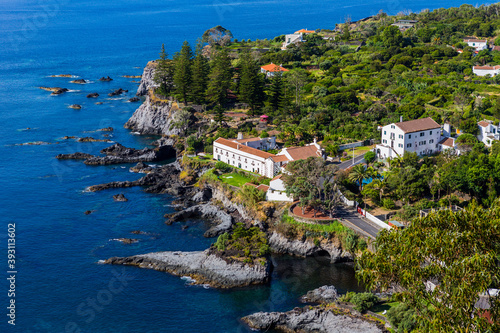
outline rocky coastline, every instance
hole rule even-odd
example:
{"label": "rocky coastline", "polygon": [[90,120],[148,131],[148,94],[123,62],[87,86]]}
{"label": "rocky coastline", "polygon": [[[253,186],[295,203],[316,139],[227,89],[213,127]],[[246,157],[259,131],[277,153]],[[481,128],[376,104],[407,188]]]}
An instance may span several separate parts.
{"label": "rocky coastline", "polygon": [[169,273],[178,276],[188,276],[194,279],[193,284],[207,284],[212,287],[225,289],[230,288],[247,286],[257,284],[263,284],[269,281],[271,270],[271,266],[268,260],[264,265],[259,263],[251,264],[245,264],[237,261],[229,262],[218,256],[211,254],[209,250],[204,251],[186,252],[158,252],[128,257],[115,257],[105,260],[104,264],[123,265],[130,265]]}

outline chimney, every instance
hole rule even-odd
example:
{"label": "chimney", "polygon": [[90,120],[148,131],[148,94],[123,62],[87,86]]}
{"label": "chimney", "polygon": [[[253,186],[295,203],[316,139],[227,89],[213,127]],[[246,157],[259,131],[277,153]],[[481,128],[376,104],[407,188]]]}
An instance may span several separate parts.
{"label": "chimney", "polygon": [[240,144],[238,142],[237,144],[237,150],[241,149],[240,148]]}
{"label": "chimney", "polygon": [[238,140],[239,140],[243,139],[243,135],[242,132],[238,132],[237,139]]}
{"label": "chimney", "polygon": [[400,122],[403,122],[403,116],[400,116]]}
{"label": "chimney", "polygon": [[443,126],[443,136],[446,137],[450,137],[451,135],[451,125],[447,123],[446,122]]}

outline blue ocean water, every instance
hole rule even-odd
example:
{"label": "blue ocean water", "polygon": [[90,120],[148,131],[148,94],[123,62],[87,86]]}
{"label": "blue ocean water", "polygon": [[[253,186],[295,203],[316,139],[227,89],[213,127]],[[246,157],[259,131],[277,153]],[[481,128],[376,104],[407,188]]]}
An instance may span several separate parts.
{"label": "blue ocean water", "polygon": [[[181,230],[182,224],[166,226],[162,215],[173,211],[171,196],[146,194],[140,187],[96,193],[84,192],[87,186],[117,180],[134,180],[141,176],[128,171],[128,166],[89,167],[78,161],[57,161],[54,155],[79,151],[95,154],[109,143],[82,143],[61,139],[65,135],[103,137],[104,132],[94,131],[111,125],[114,129],[111,139],[131,147],[141,148],[150,143],[150,138],[135,135],[121,127],[139,105],[126,101],[135,94],[137,84],[121,75],[139,75],[147,61],[156,58],[162,42],[172,55],[185,39],[193,43],[208,28],[220,24],[231,30],[236,38],[269,38],[303,28],[331,28],[347,16],[355,20],[377,13],[381,9],[391,14],[407,9],[415,10],[460,5],[461,1],[389,1],[363,0],[354,4],[349,1],[271,1],[138,1],[0,0],[0,186],[0,250],[0,295],[0,332],[247,332],[237,319],[255,311],[288,310],[299,305],[298,297],[306,291],[327,283],[336,285],[341,292],[363,289],[354,280],[352,266],[332,265],[318,259],[299,260],[285,257],[274,257],[276,267],[271,285],[223,291],[188,285],[180,278],[150,270],[96,264],[100,259],[164,250],[203,250],[214,240],[202,237],[207,225],[201,221],[188,221],[189,229]],[[16,327],[7,324],[6,308],[9,304],[7,276],[7,225],[16,223]],[[48,76],[69,73],[92,82],[86,85],[71,84],[69,78],[53,78]],[[72,89],[67,94],[52,96],[38,86],[57,86]],[[129,89],[128,93],[117,98],[108,98],[107,93],[118,88]],[[128,245],[112,240],[121,237],[139,238],[140,242]],[[129,202],[113,202],[112,195],[124,192]],[[85,98],[91,91],[101,95],[97,100]],[[34,141],[52,143],[45,145],[17,145]],[[99,82],[98,78],[109,75],[113,82]],[[70,104],[82,104],[82,110],[68,109]],[[145,231],[144,235],[131,235],[132,230]]]}

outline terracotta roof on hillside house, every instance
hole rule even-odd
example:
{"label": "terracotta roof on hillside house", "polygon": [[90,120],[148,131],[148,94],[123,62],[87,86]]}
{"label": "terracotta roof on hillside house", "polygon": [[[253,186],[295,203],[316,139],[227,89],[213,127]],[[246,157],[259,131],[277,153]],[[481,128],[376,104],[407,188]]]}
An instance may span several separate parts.
{"label": "terracotta roof on hillside house", "polygon": [[403,132],[408,133],[417,132],[432,129],[440,128],[441,126],[431,118],[429,117],[427,118],[419,119],[403,122],[396,123],[395,125],[400,128]]}
{"label": "terracotta roof on hillside house", "polygon": [[261,139],[262,138],[254,137],[253,138],[249,138],[245,139],[233,140],[238,142],[241,143],[252,142],[256,141],[260,141]]}
{"label": "terracotta roof on hillside house", "polygon": [[264,66],[261,66],[261,70],[262,69],[268,72],[285,72],[289,71],[289,70],[281,66],[272,63]]}
{"label": "terracotta roof on hillside house", "polygon": [[315,31],[313,30],[299,29],[301,30],[296,31],[295,34],[303,33],[306,34],[311,33],[315,33]]}
{"label": "terracotta roof on hillside house", "polygon": [[269,188],[269,186],[262,184],[261,184],[256,187],[257,189],[262,191],[267,192]]}
{"label": "terracotta roof on hillside house", "polygon": [[[308,145],[310,146],[299,147],[289,148],[286,150],[291,157],[295,160],[299,160],[306,159],[309,157],[321,157],[321,153],[316,146],[312,145]],[[319,151],[319,156],[318,154]]]}
{"label": "terracotta roof on hillside house", "polygon": [[272,179],[272,181],[276,180],[281,179],[282,175],[283,174],[280,174],[276,176]]}
{"label": "terracotta roof on hillside house", "polygon": [[454,145],[454,139],[450,138],[444,138],[438,143],[445,146],[453,147]]}
{"label": "terracotta roof on hillside house", "polygon": [[500,69],[500,65],[495,65],[497,66],[473,66],[473,69],[478,70],[495,70]]}
{"label": "terracotta roof on hillside house", "polygon": [[488,40],[474,39],[464,39],[464,42],[473,42],[482,43],[486,43],[487,41]]}
{"label": "terracotta roof on hillside house", "polygon": [[481,121],[477,123],[479,124],[478,125],[483,127],[487,127],[491,124],[485,121]]}
{"label": "terracotta roof on hillside house", "polygon": [[277,156],[273,156],[272,158],[275,163],[281,162],[288,161],[288,157],[287,159],[286,155],[275,155]]}
{"label": "terracotta roof on hillside house", "polygon": [[250,154],[266,159],[272,157],[276,156],[274,155],[258,149],[252,148],[236,142],[226,139],[222,138],[218,138],[215,142],[234,149]]}

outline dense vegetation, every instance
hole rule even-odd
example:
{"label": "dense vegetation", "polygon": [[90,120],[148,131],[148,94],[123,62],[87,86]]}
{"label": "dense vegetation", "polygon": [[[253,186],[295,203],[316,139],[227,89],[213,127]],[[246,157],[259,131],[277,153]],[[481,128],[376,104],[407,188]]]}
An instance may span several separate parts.
{"label": "dense vegetation", "polygon": [[[370,289],[385,289],[396,286],[402,291],[395,296],[412,308],[418,320],[418,330],[425,332],[493,332],[499,330],[498,324],[499,312],[498,296],[492,297],[488,302],[491,306],[488,310],[492,323],[486,317],[483,309],[475,307],[482,294],[487,292],[488,288],[500,288],[500,235],[498,231],[500,226],[500,201],[496,200],[492,208],[484,209],[473,202],[467,209],[456,213],[447,210],[431,213],[425,218],[416,219],[404,232],[393,232],[381,231],[377,237],[375,253],[365,251],[358,261],[358,274]],[[433,283],[435,287],[430,287],[429,283]]]}

